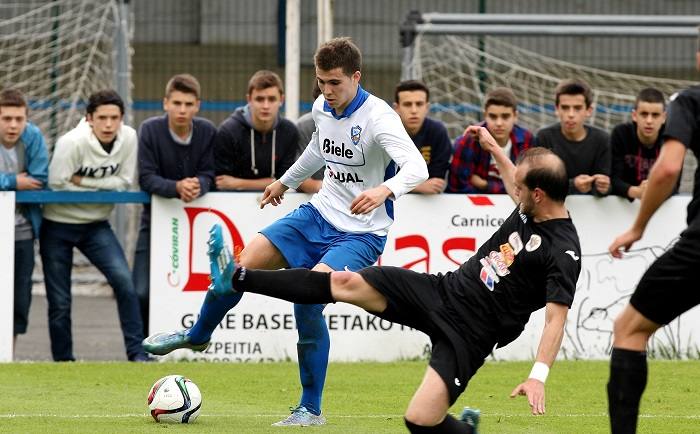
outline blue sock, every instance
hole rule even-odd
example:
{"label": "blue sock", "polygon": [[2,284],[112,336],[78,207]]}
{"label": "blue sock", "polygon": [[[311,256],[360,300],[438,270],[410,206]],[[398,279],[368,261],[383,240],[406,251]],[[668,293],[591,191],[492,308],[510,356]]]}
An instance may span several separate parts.
{"label": "blue sock", "polygon": [[192,343],[197,344],[207,342],[211,339],[211,335],[227,313],[239,302],[243,294],[237,293],[225,296],[216,296],[211,291],[207,291],[205,298],[200,310],[200,315],[197,321],[194,325],[188,332]]}
{"label": "blue sock", "polygon": [[326,376],[330,344],[329,332],[322,314],[325,305],[321,304],[308,305],[294,304],[294,311],[299,337],[297,346],[301,384],[303,389],[300,404],[313,413],[317,415],[321,414],[321,406],[322,394]]}

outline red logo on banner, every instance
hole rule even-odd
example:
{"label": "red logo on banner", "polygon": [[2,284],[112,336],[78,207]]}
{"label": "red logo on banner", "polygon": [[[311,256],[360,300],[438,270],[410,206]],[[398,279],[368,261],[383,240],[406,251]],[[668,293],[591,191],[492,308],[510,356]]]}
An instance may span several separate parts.
{"label": "red logo on banner", "polygon": [[206,291],[209,284],[209,277],[208,273],[197,273],[192,271],[194,220],[202,213],[211,213],[220,218],[223,222],[225,227],[229,232],[233,241],[234,247],[233,254],[237,261],[240,253],[244,246],[243,240],[238,230],[233,222],[222,212],[211,208],[185,207],[185,211],[188,219],[189,229],[189,244],[187,253],[189,268],[189,277],[182,291]]}
{"label": "red logo on banner", "polygon": [[488,196],[483,196],[469,195],[468,197],[472,204],[478,206],[493,206],[494,204]]}
{"label": "red logo on banner", "polygon": [[[430,274],[430,249],[428,241],[423,235],[408,235],[396,238],[395,243],[395,250],[401,250],[407,248],[418,248],[425,252],[425,256],[416,260],[406,263],[400,267],[411,270],[416,264],[425,263],[425,272]],[[456,237],[445,240],[442,245],[442,252],[445,257],[457,265],[463,264],[458,260],[454,259],[451,253],[456,250],[464,250],[476,252],[476,239],[471,237]],[[381,255],[377,262],[378,265],[382,265]]]}

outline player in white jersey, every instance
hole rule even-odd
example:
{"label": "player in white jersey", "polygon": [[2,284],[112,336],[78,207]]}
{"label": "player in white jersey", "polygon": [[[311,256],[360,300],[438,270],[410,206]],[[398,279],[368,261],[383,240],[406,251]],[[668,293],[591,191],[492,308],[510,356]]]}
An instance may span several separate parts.
{"label": "player in white jersey", "polygon": [[[393,200],[410,191],[427,179],[428,174],[425,162],[405,130],[398,115],[389,105],[365,91],[360,85],[361,53],[349,38],[335,38],[322,45],[314,56],[317,80],[323,96],[314,101],[313,114],[317,129],[303,154],[285,174],[266,188],[261,203],[261,208],[268,204],[279,205],[286,190],[297,187],[320,168],[326,166],[322,187],[310,201],[261,231],[240,254],[239,263],[249,269],[308,268],[318,271],[357,270],[373,264],[383,250],[389,228],[393,221]],[[327,367],[330,342],[327,327],[322,315],[324,304],[308,305],[295,304],[294,310],[299,339],[297,347],[302,387],[302,397],[290,416],[274,425],[317,425],[326,423],[321,413],[321,399]],[[207,292],[197,323],[189,330],[155,334],[144,340],[144,348],[154,354],[166,354],[178,348],[188,348],[198,351],[206,349],[212,333],[228,311],[238,303],[242,295],[216,296],[211,290]],[[210,245],[210,254],[223,250]],[[396,164],[402,169],[397,175]]]}
{"label": "player in white jersey", "polygon": [[[415,154],[410,147],[412,143],[406,141],[407,134],[395,113],[386,102],[370,94],[359,86],[352,106],[345,109],[342,115],[337,115],[325,99],[320,96],[314,103],[312,114],[317,127],[310,144],[294,165],[266,192],[271,200],[288,187],[295,188],[317,170],[325,165],[326,171],[321,190],[309,201],[331,225],[344,232],[369,232],[381,236],[386,235],[393,221],[392,202],[384,200],[393,194],[394,198],[408,192],[407,187],[416,183],[421,175],[420,171],[403,170],[399,176],[394,177],[394,162],[402,167],[406,164],[414,163]],[[366,194],[366,205],[377,204],[371,211],[353,212],[353,201],[362,195],[368,187],[376,187],[376,191]]]}

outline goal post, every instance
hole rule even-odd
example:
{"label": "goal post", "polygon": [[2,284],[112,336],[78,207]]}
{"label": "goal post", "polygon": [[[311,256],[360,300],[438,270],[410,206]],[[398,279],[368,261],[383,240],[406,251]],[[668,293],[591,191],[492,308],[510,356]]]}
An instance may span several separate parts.
{"label": "goal post", "polygon": [[97,2],[84,0],[11,0],[0,2],[0,88],[16,88],[25,94],[30,104],[30,120],[40,126],[50,147],[59,136],[75,126],[83,113],[84,103],[89,95],[98,90],[108,87],[118,89],[128,106],[130,102],[130,55],[128,25],[128,0],[106,0]]}

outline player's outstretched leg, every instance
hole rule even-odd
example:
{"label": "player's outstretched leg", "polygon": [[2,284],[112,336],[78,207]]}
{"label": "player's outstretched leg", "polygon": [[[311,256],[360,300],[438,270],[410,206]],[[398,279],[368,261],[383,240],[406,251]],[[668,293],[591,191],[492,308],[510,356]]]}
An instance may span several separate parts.
{"label": "player's outstretched leg", "polygon": [[158,333],[152,335],[143,340],[143,348],[151,354],[164,355],[177,349],[186,348],[195,351],[204,351],[208,346],[212,333],[229,310],[235,306],[241,298],[243,294],[235,293],[231,290],[231,282],[235,267],[235,261],[229,249],[224,243],[221,225],[215,225],[209,230],[208,251],[210,266],[210,278],[211,282],[201,309],[199,318],[192,329]]}

